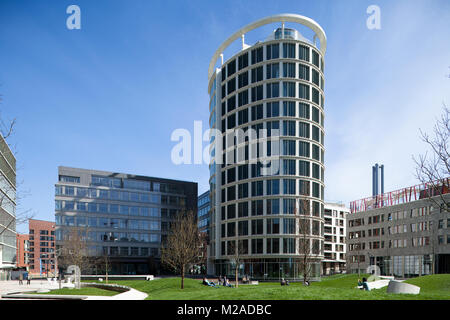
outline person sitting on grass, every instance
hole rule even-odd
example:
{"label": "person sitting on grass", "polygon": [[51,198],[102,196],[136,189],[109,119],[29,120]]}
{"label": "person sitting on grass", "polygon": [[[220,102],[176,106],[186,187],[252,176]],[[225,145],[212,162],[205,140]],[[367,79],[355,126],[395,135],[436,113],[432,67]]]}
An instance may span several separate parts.
{"label": "person sitting on grass", "polygon": [[370,291],[370,289],[368,285],[367,279],[365,278],[363,278],[363,280],[362,285],[364,290],[369,291]]}
{"label": "person sitting on grass", "polygon": [[215,286],[214,282],[209,282],[207,278],[205,277],[204,276],[202,284],[204,285],[211,286],[215,287],[216,285]]}
{"label": "person sitting on grass", "polygon": [[357,285],[359,289],[363,290],[364,288],[363,289],[363,284],[359,278],[357,284]]}
{"label": "person sitting on grass", "polygon": [[282,278],[281,281],[281,286],[286,285],[286,282],[284,278]]}
{"label": "person sitting on grass", "polygon": [[228,279],[226,279],[225,282],[225,286],[228,287],[233,287],[230,283]]}

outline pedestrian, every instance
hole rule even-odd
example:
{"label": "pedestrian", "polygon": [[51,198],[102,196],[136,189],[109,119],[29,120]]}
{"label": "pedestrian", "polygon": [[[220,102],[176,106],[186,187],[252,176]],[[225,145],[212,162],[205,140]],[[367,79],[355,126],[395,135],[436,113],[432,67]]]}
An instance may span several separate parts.
{"label": "pedestrian", "polygon": [[23,285],[23,273],[20,273],[19,276],[19,285]]}
{"label": "pedestrian", "polygon": [[28,272],[26,277],[27,281],[27,285],[30,285],[31,276]]}

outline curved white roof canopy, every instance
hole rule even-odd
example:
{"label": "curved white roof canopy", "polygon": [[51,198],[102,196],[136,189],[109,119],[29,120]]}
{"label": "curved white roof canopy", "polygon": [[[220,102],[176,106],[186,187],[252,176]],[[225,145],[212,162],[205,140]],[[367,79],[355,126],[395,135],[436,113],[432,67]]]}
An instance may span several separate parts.
{"label": "curved white roof canopy", "polygon": [[276,22],[289,22],[298,23],[305,26],[309,28],[315,32],[315,37],[319,38],[320,44],[320,50],[323,56],[325,55],[326,49],[326,36],[324,31],[318,23],[311,19],[307,17],[301,15],[293,14],[280,14],[267,17],[256,21],[242,28],[236,32],[234,34],[221,44],[214,54],[211,60],[209,65],[208,76],[208,81],[212,75],[218,58],[230,44],[240,37],[248,32],[260,27],[264,25]]}

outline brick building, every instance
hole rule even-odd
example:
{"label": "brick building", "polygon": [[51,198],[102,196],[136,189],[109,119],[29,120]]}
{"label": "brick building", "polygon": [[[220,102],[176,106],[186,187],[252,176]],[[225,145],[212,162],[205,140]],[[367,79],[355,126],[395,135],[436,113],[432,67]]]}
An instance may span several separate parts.
{"label": "brick building", "polygon": [[29,224],[29,272],[33,275],[44,275],[52,276],[56,275],[57,268],[56,264],[55,247],[55,222],[30,219]]}
{"label": "brick building", "polygon": [[21,268],[26,268],[27,272],[29,269],[28,257],[29,255],[29,235],[27,234],[17,234],[16,237],[16,245],[17,249],[16,260],[16,267]]}

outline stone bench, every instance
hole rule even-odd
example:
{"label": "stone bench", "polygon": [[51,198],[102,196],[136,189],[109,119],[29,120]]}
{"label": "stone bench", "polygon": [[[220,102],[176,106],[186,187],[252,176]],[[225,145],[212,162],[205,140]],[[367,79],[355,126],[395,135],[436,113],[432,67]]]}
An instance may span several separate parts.
{"label": "stone bench", "polygon": [[259,285],[259,281],[250,281],[249,284],[252,285]]}

